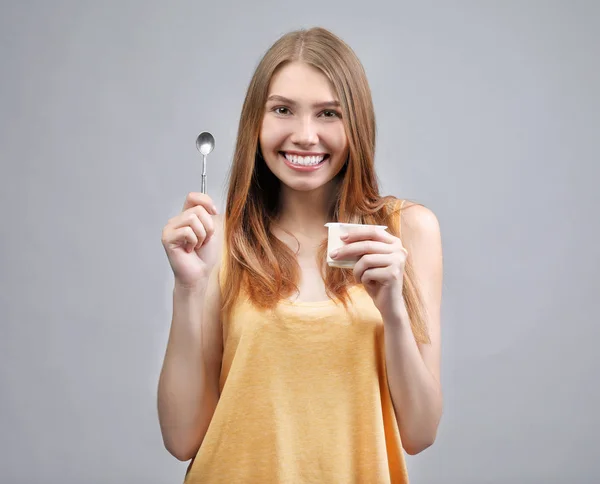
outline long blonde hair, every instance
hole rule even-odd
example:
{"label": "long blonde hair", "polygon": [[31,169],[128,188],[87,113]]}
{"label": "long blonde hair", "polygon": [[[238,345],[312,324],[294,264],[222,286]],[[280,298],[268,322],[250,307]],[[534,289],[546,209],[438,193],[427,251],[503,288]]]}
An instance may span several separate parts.
{"label": "long blonde hair", "polygon": [[[374,165],[376,125],[370,89],[363,66],[351,48],[337,36],[322,27],[308,30],[303,29],[288,33],[277,40],[266,53],[258,65],[250,82],[242,109],[233,161],[230,171],[225,219],[225,248],[222,261],[225,280],[221,281],[223,306],[223,314],[227,316],[242,289],[246,292],[252,304],[263,310],[275,309],[279,301],[297,291],[300,269],[295,255],[289,247],[271,233],[277,215],[280,182],[270,171],[259,153],[259,135],[271,80],[275,72],[287,63],[300,61],[319,69],[332,83],[341,105],[342,117],[349,145],[348,161],[337,176],[335,203],[329,215],[332,221],[386,225],[392,234],[399,236],[399,207],[394,196],[380,196]],[[405,265],[403,294],[415,338],[422,343],[429,342],[421,297],[415,283],[410,256]],[[325,264],[327,244],[326,237],[318,248],[318,259],[325,268],[323,275],[327,294],[338,299],[346,308],[349,300],[347,288],[355,282],[351,269],[331,268]]]}

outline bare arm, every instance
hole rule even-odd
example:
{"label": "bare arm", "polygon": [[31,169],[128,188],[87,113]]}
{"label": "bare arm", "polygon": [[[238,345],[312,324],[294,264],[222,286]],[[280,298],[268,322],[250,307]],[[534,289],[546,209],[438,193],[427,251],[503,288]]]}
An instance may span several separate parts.
{"label": "bare arm", "polygon": [[407,249],[412,261],[417,284],[422,293],[426,322],[431,340],[431,344],[418,344],[413,336],[406,306],[392,320],[384,321],[387,375],[404,449],[411,455],[419,453],[434,442],[442,413],[442,392],[440,382],[440,314],[442,283],[442,252],[440,232],[438,222],[434,214],[425,207],[414,205],[403,211],[403,245]]}
{"label": "bare arm", "polygon": [[164,443],[168,451],[179,460],[185,461],[194,457],[200,446],[208,428],[219,398],[219,381],[223,347],[220,314],[221,301],[218,274],[220,262],[216,262],[207,280],[203,279],[194,287],[183,287],[175,284],[173,295],[173,314],[167,347],[158,386],[158,416]]}

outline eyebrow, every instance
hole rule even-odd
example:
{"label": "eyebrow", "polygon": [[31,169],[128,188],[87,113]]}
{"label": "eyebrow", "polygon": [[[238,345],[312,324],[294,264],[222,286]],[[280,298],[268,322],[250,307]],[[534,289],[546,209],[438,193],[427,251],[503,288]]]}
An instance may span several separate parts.
{"label": "eyebrow", "polygon": [[[272,95],[268,97],[267,101],[276,101],[285,103],[296,107],[297,103],[290,99],[283,96],[277,95]],[[332,107],[340,107],[339,101],[331,100],[333,101],[329,101],[321,102],[313,104],[313,108]]]}

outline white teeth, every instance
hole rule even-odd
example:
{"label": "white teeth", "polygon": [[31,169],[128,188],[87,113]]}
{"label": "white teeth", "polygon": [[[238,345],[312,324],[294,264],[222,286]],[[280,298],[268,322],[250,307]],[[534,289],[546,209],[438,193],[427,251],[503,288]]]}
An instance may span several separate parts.
{"label": "white teeth", "polygon": [[295,155],[291,155],[286,153],[285,155],[286,159],[292,163],[300,165],[308,166],[315,165],[321,162],[326,157],[322,155],[320,156],[314,156],[304,157]]}

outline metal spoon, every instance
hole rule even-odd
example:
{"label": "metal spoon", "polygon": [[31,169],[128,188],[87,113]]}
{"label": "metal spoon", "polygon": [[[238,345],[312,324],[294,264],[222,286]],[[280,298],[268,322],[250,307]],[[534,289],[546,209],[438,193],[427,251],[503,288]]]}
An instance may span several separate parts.
{"label": "metal spoon", "polygon": [[201,192],[206,194],[206,156],[211,153],[214,148],[215,144],[215,140],[211,133],[207,132],[203,132],[199,134],[196,140],[196,146],[198,150],[203,156],[203,168],[202,175]]}

